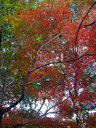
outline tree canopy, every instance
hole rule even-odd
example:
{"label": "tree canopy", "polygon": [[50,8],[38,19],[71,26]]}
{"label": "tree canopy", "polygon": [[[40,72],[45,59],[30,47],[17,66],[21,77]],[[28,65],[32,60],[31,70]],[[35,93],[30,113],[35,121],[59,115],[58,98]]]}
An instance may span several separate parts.
{"label": "tree canopy", "polygon": [[86,128],[90,127],[95,128],[96,126],[96,111],[92,114],[88,113],[92,110],[96,110],[96,2],[93,0],[78,0],[41,0],[43,1],[35,0],[1,0],[0,9],[1,12],[0,17],[1,17],[0,22],[0,127],[3,128],[52,128],[68,128],[66,127],[74,128]]}

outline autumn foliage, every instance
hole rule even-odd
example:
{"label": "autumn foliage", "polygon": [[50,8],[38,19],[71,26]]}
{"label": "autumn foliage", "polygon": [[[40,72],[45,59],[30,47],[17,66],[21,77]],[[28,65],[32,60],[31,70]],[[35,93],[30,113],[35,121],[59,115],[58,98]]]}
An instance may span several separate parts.
{"label": "autumn foliage", "polygon": [[[29,7],[25,10],[20,8],[15,14],[11,15],[7,18],[11,20],[11,25],[13,29],[14,38],[9,40],[11,46],[5,49],[10,51],[9,54],[12,53],[11,57],[8,58],[8,62],[10,62],[10,67],[6,64],[9,71],[5,72],[6,85],[3,81],[2,87],[4,91],[4,87],[8,93],[3,94],[6,102],[3,101],[1,107],[4,111],[3,117],[1,125],[2,128],[15,128],[20,127],[29,128],[68,128],[70,125],[70,128],[86,128],[90,127],[95,128],[96,120],[96,114],[92,115],[88,114],[90,110],[96,110],[96,23],[95,19],[96,11],[95,9],[96,5],[96,1],[91,4],[86,1],[87,7],[87,11],[85,6],[80,6],[85,3],[78,4],[78,2],[67,1],[61,0],[57,1],[57,0],[46,1],[34,6],[36,8]],[[77,10],[72,10],[73,3],[75,8],[78,8],[78,12],[74,12]],[[43,106],[47,106],[45,113],[43,110]],[[50,114],[54,114],[53,118],[50,117]],[[38,109],[37,107],[38,101],[40,104]],[[13,82],[12,86],[7,84]],[[21,106],[16,108],[21,102]],[[8,108],[7,105],[12,106],[13,107]],[[74,14],[77,13],[77,15]]]}

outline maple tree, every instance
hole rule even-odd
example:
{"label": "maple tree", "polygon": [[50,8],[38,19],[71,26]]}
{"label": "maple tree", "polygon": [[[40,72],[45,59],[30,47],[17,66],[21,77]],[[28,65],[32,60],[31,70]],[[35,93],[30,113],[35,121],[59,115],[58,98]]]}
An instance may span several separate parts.
{"label": "maple tree", "polygon": [[[89,110],[94,110],[96,107],[96,56],[96,20],[95,22],[96,9],[95,11],[96,2],[91,3],[86,0],[86,1],[87,9],[86,11],[86,6],[80,6],[85,3],[78,4],[78,0],[74,1],[54,0],[46,0],[43,2],[33,1],[38,4],[33,6],[32,1],[29,1],[30,4],[27,3],[26,8],[19,8],[11,15],[4,16],[3,21],[4,21],[2,26],[5,26],[8,22],[8,29],[12,32],[8,31],[8,36],[3,35],[6,33],[0,28],[1,35],[0,42],[0,59],[2,60],[0,64],[0,95],[1,99],[0,100],[0,121],[2,121],[1,126],[2,128],[15,127],[13,128],[22,127],[47,128],[51,127],[55,128],[58,127],[67,128],[68,126],[78,128],[86,128],[90,126],[94,128],[95,120],[95,114],[93,117],[88,114]],[[54,118],[48,117],[46,116],[54,113]],[[45,112],[41,110],[47,105]],[[77,117],[74,121],[74,114]],[[38,109],[38,100],[40,104]],[[16,106],[20,105],[18,110]],[[4,41],[4,36],[7,37]],[[94,120],[93,124],[91,120]],[[26,3],[24,0],[22,2]]]}

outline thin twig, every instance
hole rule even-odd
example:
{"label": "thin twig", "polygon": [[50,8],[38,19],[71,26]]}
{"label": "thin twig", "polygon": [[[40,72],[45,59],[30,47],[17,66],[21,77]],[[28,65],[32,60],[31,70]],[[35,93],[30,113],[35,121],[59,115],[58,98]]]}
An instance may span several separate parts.
{"label": "thin twig", "polygon": [[42,108],[44,104],[46,99],[44,98],[43,97],[43,101],[37,113],[39,116],[39,113]]}
{"label": "thin twig", "polygon": [[85,27],[86,28],[89,26],[91,26],[96,23],[96,21],[93,22],[89,24],[83,26]]}

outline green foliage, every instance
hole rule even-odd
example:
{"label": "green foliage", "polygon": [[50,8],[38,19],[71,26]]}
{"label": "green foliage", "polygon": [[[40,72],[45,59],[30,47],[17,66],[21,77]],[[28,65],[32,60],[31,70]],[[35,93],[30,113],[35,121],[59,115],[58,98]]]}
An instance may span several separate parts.
{"label": "green foliage", "polygon": [[93,83],[86,88],[90,91],[96,87],[96,83]]}
{"label": "green foliage", "polygon": [[32,89],[41,89],[42,88],[42,84],[38,82],[35,82],[31,85]]}

